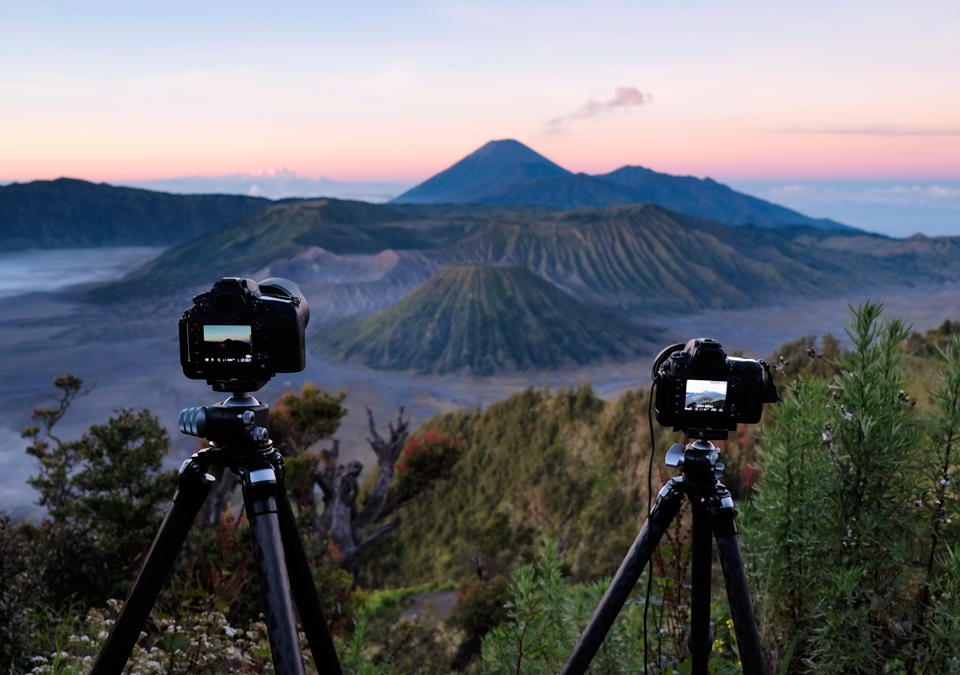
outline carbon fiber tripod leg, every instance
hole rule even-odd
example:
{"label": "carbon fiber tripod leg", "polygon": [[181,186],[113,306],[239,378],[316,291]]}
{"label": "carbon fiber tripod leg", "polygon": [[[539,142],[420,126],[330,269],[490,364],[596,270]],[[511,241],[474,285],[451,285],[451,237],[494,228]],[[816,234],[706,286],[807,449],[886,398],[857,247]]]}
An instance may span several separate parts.
{"label": "carbon fiber tripod leg", "polygon": [[277,501],[279,522],[290,582],[303,629],[309,643],[318,672],[343,675],[336,651],[317,592],[312,573],[297,528],[294,514],[281,479],[277,492]]}
{"label": "carbon fiber tripod leg", "polygon": [[707,675],[709,668],[709,656],[712,649],[711,594],[712,570],[712,536],[710,516],[705,502],[699,497],[691,496],[692,510],[692,548],[690,605],[691,603],[690,626],[687,642],[691,655],[691,675]]}
{"label": "carbon fiber tripod leg", "polygon": [[278,478],[273,467],[265,465],[261,468],[240,470],[246,511],[250,523],[265,615],[273,662],[277,675],[305,675],[303,659],[291,594],[277,510]]}
{"label": "carbon fiber tripod leg", "polygon": [[733,621],[744,675],[766,675],[767,671],[763,655],[746,574],[740,549],[733,501],[728,491],[722,490],[709,506],[710,514]]}
{"label": "carbon fiber tripod leg", "polygon": [[123,607],[89,675],[120,675],[123,670],[144,625],[194,521],[208,494],[214,478],[206,473],[207,465],[195,457],[182,466],[178,481],[178,490],[150,548],[135,582],[128,594]]}
{"label": "carbon fiber tripod leg", "polygon": [[682,478],[674,478],[669,481],[660,492],[655,505],[635,540],[561,671],[561,675],[581,675],[585,672],[621,609],[631,593],[650,557],[664,533],[678,512],[682,503],[683,493],[678,487]]}

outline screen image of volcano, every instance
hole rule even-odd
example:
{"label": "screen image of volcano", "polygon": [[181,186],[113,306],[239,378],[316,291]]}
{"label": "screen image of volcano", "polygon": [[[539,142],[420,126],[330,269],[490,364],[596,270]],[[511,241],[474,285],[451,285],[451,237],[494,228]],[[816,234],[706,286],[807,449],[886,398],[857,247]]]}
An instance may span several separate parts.
{"label": "screen image of volcano", "polygon": [[252,363],[252,330],[250,325],[203,325],[204,342],[203,355],[206,362],[223,364],[228,363]]}
{"label": "screen image of volcano", "polygon": [[727,386],[727,381],[710,381],[689,379],[686,384],[685,411],[708,412],[718,412],[723,410],[725,405]]}

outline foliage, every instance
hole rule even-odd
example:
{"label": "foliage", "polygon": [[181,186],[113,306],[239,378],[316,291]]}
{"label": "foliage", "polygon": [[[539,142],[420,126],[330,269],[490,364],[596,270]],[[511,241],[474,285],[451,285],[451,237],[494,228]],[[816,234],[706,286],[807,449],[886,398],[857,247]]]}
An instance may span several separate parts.
{"label": "foliage", "polygon": [[[645,517],[650,433],[647,424],[647,392],[634,389],[609,405],[598,398],[588,384],[575,389],[563,389],[556,393],[528,389],[490,406],[486,411],[460,412],[438,416],[422,425],[461,438],[465,449],[446,480],[439,481],[406,506],[399,529],[389,535],[364,558],[364,576],[389,584],[406,585],[441,578],[460,578],[476,572],[475,558],[490,577],[508,572],[515,565],[534,560],[541,541],[550,538],[563,539],[565,563],[576,579],[593,578],[615,570]],[[657,457],[661,457],[676,435],[656,425]]]}
{"label": "foliage", "polygon": [[[764,646],[774,672],[808,675],[887,672],[920,675],[960,672],[960,515],[955,487],[960,430],[960,335],[911,337],[901,321],[881,321],[880,305],[868,304],[854,312],[849,333],[851,351],[842,353],[835,341],[805,338],[781,347],[792,380],[779,407],[766,411],[765,424],[738,429],[723,447],[729,482],[739,490],[741,537]],[[355,588],[336,545],[307,530],[305,547],[346,668],[355,673],[448,672],[452,666],[470,673],[557,673],[607,585],[593,580],[616,569],[645,515],[650,433],[646,418],[648,393],[638,389],[606,403],[585,386],[557,392],[526,390],[485,410],[437,416],[406,440],[390,485],[388,508],[400,513],[402,524],[365,554],[362,579],[404,586],[370,592]],[[32,481],[51,513],[45,526],[12,528],[0,518],[0,656],[4,670],[65,673],[81,671],[117,606],[106,599],[119,596],[134,574],[138,555],[154,533],[159,504],[173,492],[159,468],[167,442],[153,417],[126,411],[74,441],[59,440],[53,429],[83,385],[71,377],[57,379],[59,404],[36,412],[37,425],[26,432],[42,470]],[[228,511],[217,525],[195,530],[134,656],[134,672],[209,672],[226,668],[270,672],[268,647],[260,631],[248,523]],[[656,551],[647,635],[643,631],[644,576],[597,657],[591,673],[642,669],[645,645],[654,672],[687,672],[689,534],[683,513]],[[280,425],[288,424],[290,489],[305,492],[326,469],[338,471],[334,448],[316,456],[303,449],[334,432],[342,416],[341,399],[313,387],[285,397]],[[712,672],[737,672],[737,646],[721,592],[716,595]],[[940,386],[919,406],[912,405],[906,378],[917,358],[941,367]],[[428,611],[411,618],[407,602],[452,585],[459,578],[459,597],[446,621]],[[78,553],[121,570],[101,586],[83,587],[66,567]],[[907,356],[912,339],[935,345],[936,356]],[[309,526],[318,512],[312,502],[298,500],[300,521]],[[656,462],[675,436],[655,427]]]}
{"label": "foliage", "polygon": [[457,600],[451,612],[450,621],[470,635],[484,636],[492,628],[502,623],[506,616],[505,606],[508,596],[508,580],[500,575],[488,580],[473,576],[463,580],[458,587]]}
{"label": "foliage", "polygon": [[942,388],[935,396],[942,409],[926,420],[916,416],[903,391],[901,344],[909,330],[900,320],[880,321],[881,305],[868,303],[854,311],[849,334],[854,351],[840,359],[841,371],[829,381],[805,376],[792,384],[759,448],[763,478],[743,525],[744,549],[752,575],[762,636],[776,666],[796,639],[796,647],[788,667],[790,673],[866,673],[904,666],[910,674],[956,672],[960,664],[944,656],[960,648],[960,638],[947,609],[956,599],[934,592],[960,582],[960,568],[950,565],[960,533],[953,524],[957,517],[952,485],[960,414],[956,409],[960,394],[960,341],[944,354],[947,365]]}
{"label": "foliage", "polygon": [[[40,504],[47,507],[48,516],[38,527],[26,522],[13,529],[6,518],[0,519],[0,661],[3,672],[23,667],[29,655],[43,655],[64,645],[60,629],[90,608],[102,607],[109,599],[122,597],[133,580],[161,522],[161,515],[176,487],[176,472],[162,472],[162,462],[170,447],[166,432],[149,412],[120,411],[104,425],[94,425],[78,440],[65,440],[57,436],[55,428],[83,387],[81,379],[68,375],[54,380],[60,394],[55,405],[34,410],[35,425],[23,430],[30,444],[26,451],[38,459],[39,473],[28,481],[40,493]],[[199,613],[219,612],[233,625],[251,626],[261,613],[249,524],[242,513],[234,518],[228,506],[214,523],[192,528],[155,611],[179,619]],[[309,535],[303,541],[314,571],[315,582],[331,622],[338,630],[352,630],[353,615],[363,597],[355,597],[352,577],[341,569],[339,556],[327,541]],[[308,385],[298,398],[289,394],[284,408],[297,423],[298,440],[331,432],[344,414],[339,400]]]}
{"label": "foliage", "polygon": [[162,472],[162,461],[170,447],[166,432],[155,416],[148,412],[121,411],[104,425],[95,425],[77,441],[63,441],[53,434],[54,427],[83,387],[80,378],[68,375],[54,380],[61,393],[57,407],[35,409],[33,416],[40,424],[25,429],[22,435],[30,441],[27,452],[39,459],[40,473],[27,481],[41,493],[39,504],[47,507],[50,517],[38,528],[24,526],[25,533],[42,557],[43,591],[55,605],[72,598],[85,604],[101,604],[111,597],[123,595],[139,564],[138,558],[148,547],[161,521],[161,509],[168,501],[175,485],[175,472]]}
{"label": "foliage", "polygon": [[406,442],[396,466],[396,473],[391,488],[391,498],[397,502],[404,502],[421,493],[437,480],[445,480],[449,478],[453,467],[460,458],[464,448],[460,436],[452,437],[434,427],[410,436]]}
{"label": "foliage", "polygon": [[943,350],[950,347],[952,343],[960,333],[960,322],[956,321],[945,320],[941,325],[924,333],[912,332],[904,341],[903,348],[909,354],[925,358],[931,358],[942,362],[943,356]]}
{"label": "foliage", "polygon": [[42,581],[32,558],[33,551],[25,537],[20,536],[11,525],[9,517],[3,516],[0,520],[0,672],[8,672],[16,660],[28,647],[33,606],[42,586]]}
{"label": "foliage", "polygon": [[[483,640],[483,672],[488,675],[547,675],[559,672],[609,583],[609,579],[583,584],[567,585],[562,574],[562,562],[555,542],[544,543],[539,562],[518,567],[511,576],[509,601],[506,606],[508,617],[503,624],[493,629]],[[588,672],[598,675],[604,673],[642,672],[645,646],[649,642],[648,662],[653,672],[689,672],[689,664],[682,645],[662,643],[654,637],[661,631],[651,623],[645,637],[643,627],[643,597],[633,597],[626,602],[594,659]],[[730,626],[722,623],[722,628],[715,632],[717,657],[712,665],[714,673],[738,672],[736,651],[725,647],[732,642]],[[638,585],[638,589],[645,588],[645,574]]]}
{"label": "foliage", "polygon": [[829,333],[820,339],[819,346],[815,335],[809,335],[783,344],[771,358],[772,366],[783,376],[776,378],[785,383],[804,377],[831,378],[841,371],[841,358],[850,355],[845,351],[841,351],[837,338]]}
{"label": "foliage", "polygon": [[279,451],[286,456],[295,456],[306,451],[319,441],[333,436],[347,412],[342,403],[347,395],[347,391],[341,391],[336,395],[332,395],[310,383],[305,383],[298,394],[287,391],[272,407],[270,413],[270,427],[271,439]]}
{"label": "foliage", "polygon": [[[246,630],[232,627],[222,613],[213,610],[177,618],[158,618],[135,646],[124,672],[137,675],[210,675],[227,671],[240,671],[254,673],[273,673],[266,625],[259,621]],[[99,652],[122,605],[119,601],[110,600],[105,610],[91,609],[84,620],[59,650],[33,657],[28,675],[82,675]],[[305,659],[309,672],[314,672],[311,662]]]}
{"label": "foliage", "polygon": [[379,675],[403,675],[409,673],[439,674],[448,672],[453,652],[456,646],[457,634],[449,629],[445,623],[437,619],[430,611],[412,618],[401,618],[399,606],[387,611],[375,621],[371,620],[368,613],[362,611],[358,617],[356,637],[361,637],[344,656],[343,665],[345,669],[363,673],[375,673]]}

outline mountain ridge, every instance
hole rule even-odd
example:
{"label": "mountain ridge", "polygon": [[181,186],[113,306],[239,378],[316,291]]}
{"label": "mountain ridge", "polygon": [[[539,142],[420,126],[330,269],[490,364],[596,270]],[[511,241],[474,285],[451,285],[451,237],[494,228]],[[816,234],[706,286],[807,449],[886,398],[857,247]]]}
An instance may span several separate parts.
{"label": "mountain ridge", "polygon": [[[851,291],[899,285],[960,280],[960,240],[894,240],[877,235],[797,226],[774,229],[731,227],[673,212],[651,204],[563,211],[485,206],[374,205],[332,200],[313,200],[273,206],[226,225],[187,244],[175,247],[122,279],[81,291],[84,298],[101,302],[185,292],[209,285],[222,276],[279,274],[324,297],[323,321],[384,309],[444,266],[475,263],[526,268],[587,304],[617,312],[677,313],[700,309],[757,306],[786,297],[828,297]],[[366,267],[334,256],[378,255],[388,250],[396,253]]]}
{"label": "mountain ridge", "polygon": [[[642,167],[628,165],[606,174],[592,176],[568,171],[514,139],[489,142],[450,167],[390,201],[395,204],[475,203],[497,205],[534,205],[566,210],[586,207],[595,208],[651,202],[672,210],[730,225],[755,225],[761,227],[776,227],[786,225],[805,225],[817,228],[848,230],[856,229],[828,219],[811,218],[790,209],[738,192],[709,178],[702,179],[661,173]],[[547,167],[541,173],[532,172],[530,167]]]}
{"label": "mountain ridge", "polygon": [[0,243],[7,251],[33,248],[73,248],[101,246],[169,246],[187,242],[221,225],[276,203],[263,198],[234,195],[176,195],[135,188],[121,187],[69,178],[60,178],[50,181],[37,181],[0,186]]}

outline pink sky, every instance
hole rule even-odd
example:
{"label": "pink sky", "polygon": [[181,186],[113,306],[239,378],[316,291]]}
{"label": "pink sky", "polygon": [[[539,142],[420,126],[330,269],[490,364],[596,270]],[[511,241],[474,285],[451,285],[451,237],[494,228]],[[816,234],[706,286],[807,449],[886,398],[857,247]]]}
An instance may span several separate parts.
{"label": "pink sky", "polygon": [[887,0],[816,1],[789,7],[744,0],[716,4],[700,0],[674,5],[627,2],[424,0],[398,5],[375,0],[358,7],[281,0],[266,14],[254,3],[214,0],[201,6],[177,0],[156,6],[50,0],[42,4],[12,0],[0,9],[0,181],[70,176],[99,181],[144,180],[189,175],[216,176],[284,165],[302,176],[324,176],[338,181],[421,180],[447,167],[489,140],[514,137],[570,170],[600,174],[630,163],[672,173],[718,178],[847,178],[960,179],[960,2],[932,0],[908,5]]}

